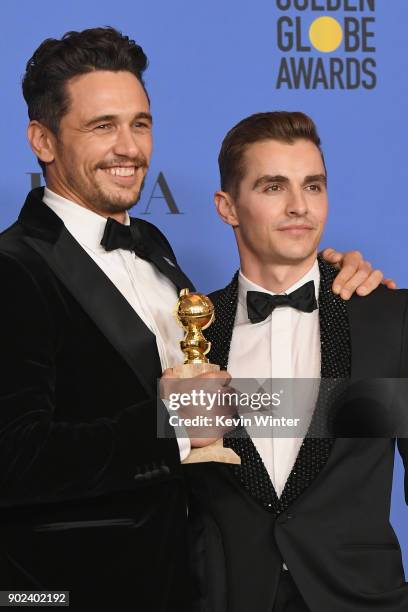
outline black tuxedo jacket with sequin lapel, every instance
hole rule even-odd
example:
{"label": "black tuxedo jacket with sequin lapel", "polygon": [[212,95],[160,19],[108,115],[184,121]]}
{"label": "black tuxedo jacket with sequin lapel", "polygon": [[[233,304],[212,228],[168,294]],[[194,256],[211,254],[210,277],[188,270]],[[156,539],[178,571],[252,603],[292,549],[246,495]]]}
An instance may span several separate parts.
{"label": "black tuxedo jacket with sequin lapel", "polygon": [[[187,577],[185,493],[180,473],[179,454],[176,439],[158,440],[156,433],[156,380],[162,374],[155,338],[118,290],[67,231],[59,218],[42,202],[42,189],[31,191],[16,223],[0,236],[0,273],[2,292],[0,303],[0,349],[2,356],[0,387],[0,589],[70,589],[72,610],[187,610],[188,584],[177,579],[179,572]],[[152,224],[134,219],[155,249],[174,264],[167,264],[169,277],[177,287],[192,286],[178,266],[167,240]]]}
{"label": "black tuxedo jacket with sequin lapel", "polygon": [[[286,563],[312,612],[363,612],[374,609],[384,612],[408,611],[408,588],[405,584],[399,544],[389,521],[389,515],[395,444],[395,439],[371,438],[305,439],[282,494],[278,499],[267,472],[251,440],[247,438],[224,441],[241,455],[242,466],[215,463],[185,465],[191,489],[190,513],[197,587],[195,610],[202,612],[272,612],[283,559]],[[359,379],[408,376],[407,291],[391,292],[382,287],[366,298],[354,297],[348,304],[330,292],[335,270],[319,260],[321,279],[319,302],[322,378],[346,378]],[[206,335],[212,343],[210,360],[226,368],[237,304],[238,280],[236,275],[227,287],[210,295],[215,304],[216,320]],[[408,439],[399,439],[397,445],[408,468]]]}

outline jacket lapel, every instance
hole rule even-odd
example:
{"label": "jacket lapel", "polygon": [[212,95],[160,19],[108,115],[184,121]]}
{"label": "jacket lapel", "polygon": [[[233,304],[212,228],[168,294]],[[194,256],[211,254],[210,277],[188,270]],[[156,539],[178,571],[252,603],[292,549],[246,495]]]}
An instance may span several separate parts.
{"label": "jacket lapel", "polygon": [[[334,442],[333,438],[327,436],[327,395],[332,393],[338,383],[350,376],[351,364],[350,332],[346,304],[342,299],[332,293],[331,288],[333,280],[337,273],[336,269],[319,258],[320,279],[319,310],[321,345],[321,374],[322,382],[315,412],[309,430],[313,437],[305,437],[293,468],[280,498],[278,498],[262,460],[253,443],[244,429],[237,431],[236,436],[224,439],[224,445],[233,448],[241,457],[241,466],[229,466],[248,493],[258,501],[265,508],[276,516],[287,509],[311,484],[326,464],[329,458]],[[205,335],[212,343],[210,361],[217,363],[225,370],[227,365],[237,305],[238,287],[238,272],[226,288],[211,295],[215,306],[216,320]],[[326,437],[316,437],[319,431],[325,432]]]}
{"label": "jacket lapel", "polygon": [[237,307],[238,297],[238,272],[236,272],[231,282],[223,289],[210,294],[209,296],[214,305],[215,314],[215,318],[212,324],[205,332],[205,337],[211,344],[210,352],[208,354],[209,361],[219,365],[223,370],[227,370],[228,361],[233,330]]}
{"label": "jacket lapel", "polygon": [[172,281],[179,291],[184,288],[188,288],[191,292],[195,290],[193,284],[180,268],[174,255],[166,240],[166,245],[153,237],[151,230],[151,225],[137,218],[130,219],[132,225],[137,225],[142,236],[142,239],[154,247],[149,250],[147,258],[159,271]]}
{"label": "jacket lapel", "polygon": [[156,390],[156,380],[161,374],[161,366],[155,337],[115,286],[66,229],[59,217],[42,202],[43,189],[37,189],[30,193],[19,217],[19,221],[24,227],[26,231],[25,241],[43,258],[54,273],[83,308],[116,350],[125,360],[132,369],[149,396],[154,397]]}
{"label": "jacket lapel", "polygon": [[351,349],[349,324],[346,303],[338,296],[332,293],[331,289],[337,270],[319,257],[320,280],[319,303],[320,336],[321,350],[321,385],[316,407],[309,431],[303,442],[293,468],[286,483],[280,499],[280,513],[285,510],[308,488],[324,467],[328,460],[335,441],[333,437],[317,437],[319,430],[326,432],[329,426],[327,409],[328,399],[335,391],[337,386],[350,377],[351,367]]}

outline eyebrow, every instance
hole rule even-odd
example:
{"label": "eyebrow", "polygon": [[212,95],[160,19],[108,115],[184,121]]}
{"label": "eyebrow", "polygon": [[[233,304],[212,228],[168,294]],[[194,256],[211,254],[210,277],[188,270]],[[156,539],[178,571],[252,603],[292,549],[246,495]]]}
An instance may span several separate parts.
{"label": "eyebrow", "polygon": [[281,175],[263,175],[256,180],[253,185],[253,189],[256,189],[270,183],[286,183],[290,182],[288,178]]}
{"label": "eyebrow", "polygon": [[[289,178],[282,175],[263,175],[256,180],[253,185],[254,190],[267,184],[272,183],[288,184],[290,182]],[[303,185],[305,185],[314,182],[319,182],[327,186],[327,179],[326,175],[322,174],[317,174],[315,175],[309,175],[305,177],[303,181]]]}
{"label": "eyebrow", "polygon": [[320,182],[326,186],[327,184],[327,176],[324,174],[318,174],[314,175],[310,175],[306,176],[303,182],[303,184],[307,184],[316,182]]}
{"label": "eyebrow", "polygon": [[[89,127],[94,124],[101,123],[108,121],[112,121],[116,119],[118,115],[110,114],[106,114],[104,115],[100,115],[92,118],[86,122],[85,127]],[[153,123],[152,114],[145,112],[139,112],[133,117],[133,121],[141,119],[145,119],[151,124]]]}

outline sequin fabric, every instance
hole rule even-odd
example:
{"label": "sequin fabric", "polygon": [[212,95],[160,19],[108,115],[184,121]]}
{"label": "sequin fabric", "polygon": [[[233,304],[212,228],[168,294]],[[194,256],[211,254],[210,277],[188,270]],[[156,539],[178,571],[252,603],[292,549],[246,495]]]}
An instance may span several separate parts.
{"label": "sequin fabric", "polygon": [[[293,468],[280,498],[278,498],[263,462],[252,441],[244,428],[239,428],[224,438],[224,446],[232,448],[241,458],[241,466],[230,466],[235,476],[251,496],[275,517],[283,512],[307,489],[327,463],[334,441],[330,436],[330,422],[328,414],[329,397],[336,396],[346,380],[350,376],[351,364],[351,350],[349,326],[346,304],[341,298],[332,293],[331,288],[337,270],[319,257],[318,261],[320,272],[319,312],[321,345],[321,382],[318,400],[308,434],[304,439]],[[237,306],[238,292],[238,273],[236,273],[231,282],[225,289],[215,292],[210,296],[215,306],[216,320],[205,335],[211,343],[210,361],[219,364],[222,369],[227,369],[229,352]]]}

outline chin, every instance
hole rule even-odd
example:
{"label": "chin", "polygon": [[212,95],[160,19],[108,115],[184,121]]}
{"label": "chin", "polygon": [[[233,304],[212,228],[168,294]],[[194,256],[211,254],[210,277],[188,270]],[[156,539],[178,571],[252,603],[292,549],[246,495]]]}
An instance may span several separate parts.
{"label": "chin", "polygon": [[280,257],[282,262],[283,263],[291,265],[296,264],[300,264],[307,261],[316,255],[316,249],[300,250],[292,251],[292,253],[289,249],[280,253]]}
{"label": "chin", "polygon": [[301,243],[282,246],[280,253],[283,257],[289,260],[298,261],[304,261],[314,256],[317,252],[317,247],[318,245],[314,240],[313,243],[301,244]]}
{"label": "chin", "polygon": [[134,207],[137,202],[135,200],[131,202],[123,202],[125,201],[120,202],[116,201],[117,202],[106,202],[104,208],[104,212],[113,213],[125,212],[128,211]]}
{"label": "chin", "polygon": [[121,196],[110,194],[100,194],[99,199],[99,208],[105,212],[115,213],[120,212],[124,212],[131,209],[138,201],[140,197],[140,191],[138,191],[133,194],[128,194],[125,196],[119,197]]}

